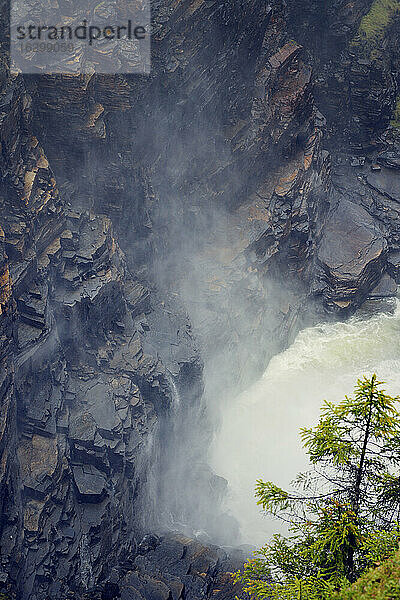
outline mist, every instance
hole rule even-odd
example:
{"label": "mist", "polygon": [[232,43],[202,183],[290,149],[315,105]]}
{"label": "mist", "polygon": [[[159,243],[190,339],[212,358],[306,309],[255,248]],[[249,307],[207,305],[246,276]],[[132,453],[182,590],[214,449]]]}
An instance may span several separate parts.
{"label": "mist", "polygon": [[[299,428],[316,424],[324,400],[339,401],[352,393],[358,378],[376,373],[379,380],[386,381],[389,394],[397,395],[400,388],[400,305],[394,300],[384,305],[372,301],[347,321],[331,320],[318,322],[321,316],[309,310],[316,325],[308,327],[299,319],[297,336],[287,337],[288,347],[282,350],[273,332],[279,330],[278,308],[294,297],[296,289],[260,274],[246,263],[246,254],[236,253],[237,246],[231,237],[231,215],[226,211],[213,208],[200,219],[196,229],[178,237],[177,250],[168,252],[168,270],[160,263],[160,273],[173,274],[177,294],[182,299],[200,347],[203,361],[204,392],[199,407],[185,411],[186,396],[180,396],[172,420],[173,425],[161,471],[162,504],[164,511],[161,526],[184,530],[206,542],[251,547],[263,545],[276,533],[287,533],[287,527],[276,520],[265,516],[257,505],[254,494],[256,480],[261,478],[287,489],[297,474],[310,466],[300,440]],[[207,465],[213,470],[215,490],[211,489],[197,473]]]}
{"label": "mist", "polygon": [[[238,153],[225,133],[231,123],[221,108],[229,99],[230,89],[224,81],[206,111],[201,103],[214,82],[204,73],[200,85],[189,99],[150,85],[152,104],[122,113],[105,111],[103,127],[113,135],[103,146],[89,145],[76,160],[81,171],[55,173],[63,191],[75,189],[74,204],[101,212],[108,187],[107,168],[116,173],[116,196],[121,196],[123,211],[133,215],[134,227],[125,215],[111,215],[130,270],[147,286],[150,282],[154,296],[179,311],[197,347],[201,385],[184,381],[180,373],[166,372],[172,399],[170,409],[163,414],[147,451],[153,462],[146,489],[148,502],[154,506],[145,528],[178,530],[205,541],[226,545],[261,544],[280,527],[262,517],[254,499],[255,480],[262,477],[286,487],[297,472],[307,466],[298,438],[298,429],[315,421],[323,398],[340,399],[344,393],[351,393],[357,377],[374,369],[378,355],[369,353],[357,336],[362,334],[364,322],[379,328],[376,319],[386,323],[384,316],[306,328],[307,324],[329,318],[316,313],[305,290],[311,282],[288,276],[289,250],[282,243],[278,260],[266,269],[268,249],[259,251],[258,242],[272,226],[273,208],[258,215],[246,211],[258,180],[274,182],[279,161],[290,169],[290,151],[277,146],[265,148],[261,171],[254,177],[261,154],[255,149],[250,170],[246,152],[252,141],[250,131]],[[308,139],[308,114],[304,123],[297,124],[296,135],[285,144],[298,152],[297,140]],[[241,90],[240,114],[245,116],[252,111],[252,90]],[[137,96],[149,94],[143,81],[139,82]],[[342,356],[339,350],[348,337],[349,353]],[[146,176],[151,180],[151,191],[144,194]],[[248,78],[256,65],[248,63]]]}
{"label": "mist", "polygon": [[272,481],[284,489],[290,489],[290,484],[298,473],[310,467],[300,441],[299,431],[301,427],[311,427],[317,423],[323,400],[338,402],[346,395],[351,396],[357,379],[377,373],[378,380],[384,381],[389,395],[398,395],[400,388],[400,304],[394,300],[392,310],[378,314],[362,313],[345,322],[323,324],[302,330],[288,349],[272,358],[262,377],[225,407],[221,426],[215,435],[210,454],[212,467],[229,481],[229,490],[224,503],[225,507],[240,523],[240,538],[243,543],[262,545],[275,533],[287,533],[287,529],[279,521],[264,517],[255,501],[253,493],[256,479],[261,478],[265,481]]}
{"label": "mist", "polygon": [[[200,137],[186,137],[177,151],[168,155],[168,168],[156,173],[154,189],[157,200],[151,213],[151,218],[159,235],[155,242],[152,278],[159,289],[181,303],[190,323],[202,362],[203,391],[195,398],[192,390],[172,377],[173,409],[159,429],[158,456],[149,487],[149,497],[158,497],[158,530],[165,528],[182,531],[203,541],[227,545],[254,544],[257,540],[252,531],[243,533],[243,516],[229,502],[238,480],[231,468],[236,459],[232,447],[241,448],[243,472],[258,451],[263,457],[262,443],[259,448],[253,438],[257,430],[240,415],[236,423],[238,430],[228,431],[242,392],[245,396],[266,368],[270,359],[286,344],[288,333],[284,327],[286,315],[282,310],[290,301],[296,311],[299,303],[293,283],[282,284],[264,275],[258,267],[240,214],[220,202],[210,192],[206,181],[201,179],[187,189],[193,175],[191,164],[181,158],[195,155],[199,163],[210,151],[210,143],[201,144],[203,138],[212,139],[214,129],[204,124]],[[232,191],[243,188],[245,176],[237,169],[230,183]],[[246,486],[246,495],[252,504],[255,480],[245,476],[239,485]],[[264,417],[266,432],[272,423],[274,407],[269,407]],[[250,447],[244,443],[240,429],[246,427]],[[223,155],[228,161],[226,147]]]}

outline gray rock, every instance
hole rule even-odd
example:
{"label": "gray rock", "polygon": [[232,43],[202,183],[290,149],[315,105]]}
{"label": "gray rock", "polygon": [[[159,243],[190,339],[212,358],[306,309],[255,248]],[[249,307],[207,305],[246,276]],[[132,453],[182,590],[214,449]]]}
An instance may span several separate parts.
{"label": "gray rock", "polygon": [[376,171],[369,173],[366,179],[368,184],[371,188],[395,201],[400,203],[399,174],[395,171],[387,169],[383,169],[380,171]]}
{"label": "gray rock", "polygon": [[400,283],[400,251],[396,251],[398,252],[393,252],[389,253],[388,258],[388,270],[390,274],[397,283]]}
{"label": "gray rock", "polygon": [[74,479],[78,492],[81,501],[86,502],[100,502],[103,498],[105,492],[106,480],[104,475],[94,467],[91,465],[85,465],[81,466],[74,466],[72,470]]}
{"label": "gray rock", "polygon": [[384,273],[383,277],[375,288],[369,293],[369,298],[374,299],[386,298],[395,297],[397,292],[397,286],[396,282],[388,273]]}
{"label": "gray rock", "polygon": [[323,273],[322,277],[327,287],[324,291],[325,300],[330,307],[346,308],[366,297],[377,283],[384,268],[387,246],[384,235],[374,220],[365,209],[345,199],[341,199],[337,207],[333,210],[324,230],[318,253],[318,259],[322,267]]}
{"label": "gray rock", "polygon": [[385,167],[392,169],[400,170],[400,153],[392,151],[388,151],[380,153],[376,161],[380,164]]}

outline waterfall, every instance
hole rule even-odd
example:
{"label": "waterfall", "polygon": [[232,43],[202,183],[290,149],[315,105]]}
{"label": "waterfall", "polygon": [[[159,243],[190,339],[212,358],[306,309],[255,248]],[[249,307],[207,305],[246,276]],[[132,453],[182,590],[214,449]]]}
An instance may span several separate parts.
{"label": "waterfall", "polygon": [[175,380],[171,373],[169,371],[167,374],[167,379],[170,387],[171,393],[171,406],[174,413],[177,413],[181,404],[180,393],[176,385]]}
{"label": "waterfall", "polygon": [[273,358],[259,381],[224,407],[221,427],[213,442],[210,461],[215,472],[229,480],[229,492],[226,499],[226,509],[239,521],[242,542],[257,545],[264,544],[272,534],[283,530],[280,523],[262,515],[254,500],[254,485],[257,478],[273,481],[285,489],[299,471],[307,469],[307,459],[300,442],[299,428],[316,424],[323,400],[338,401],[352,394],[357,378],[376,372],[379,380],[386,382],[386,390],[393,395],[400,395],[400,303],[394,300],[391,312],[368,315],[360,314],[344,322],[322,324],[301,331],[288,349]]}

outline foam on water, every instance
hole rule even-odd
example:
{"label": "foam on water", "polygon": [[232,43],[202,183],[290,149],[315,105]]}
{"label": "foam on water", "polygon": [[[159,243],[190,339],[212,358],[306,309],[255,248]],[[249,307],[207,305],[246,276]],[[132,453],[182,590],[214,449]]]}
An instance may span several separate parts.
{"label": "foam on water", "polygon": [[352,394],[356,380],[363,375],[370,375],[375,371],[379,379],[386,382],[385,390],[394,395],[400,395],[400,304],[396,303],[394,313],[382,313],[367,317],[354,317],[346,322],[319,325],[302,331],[288,349],[272,359],[260,380],[249,389],[224,407],[222,424],[211,448],[211,464],[215,471],[229,481],[229,493],[226,501],[227,509],[239,520],[243,542],[258,545],[265,543],[271,534],[282,530],[279,523],[262,515],[254,499],[254,487],[257,477],[273,481],[286,488],[298,472],[307,468],[306,456],[300,445],[299,427],[313,425],[317,420],[323,399],[335,401]]}

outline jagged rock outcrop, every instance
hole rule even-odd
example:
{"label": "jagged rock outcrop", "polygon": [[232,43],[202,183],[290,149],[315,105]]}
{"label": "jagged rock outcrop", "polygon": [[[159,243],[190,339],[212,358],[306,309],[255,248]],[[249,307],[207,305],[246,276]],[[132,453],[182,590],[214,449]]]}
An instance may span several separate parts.
{"label": "jagged rock outcrop", "polygon": [[[150,350],[152,329],[144,314],[156,312],[159,328],[166,319],[170,329],[182,329],[182,318],[149,303],[150,291],[129,273],[107,218],[72,210],[61,197],[47,159],[30,128],[30,99],[20,78],[10,79],[3,93],[4,116],[0,132],[3,151],[1,269],[1,493],[1,554],[2,584],[25,598],[59,598],[85,591],[108,574],[114,564],[135,552],[136,538],[146,523],[153,522],[156,509],[143,492],[154,456],[151,441],[156,436],[158,419],[167,412],[172,400],[171,377],[184,384],[183,367],[190,373],[193,390],[201,391],[201,366],[189,331],[186,327],[186,344],[167,356],[170,372]],[[147,498],[146,512],[139,508]]]}
{"label": "jagged rock outcrop", "polygon": [[[253,346],[260,346],[260,338],[276,339],[278,349],[297,319],[296,301],[291,297],[288,310],[272,309],[259,281],[281,272],[307,281],[310,261],[320,234],[320,226],[328,207],[325,194],[329,186],[330,156],[320,147],[324,120],[314,105],[312,73],[304,47],[290,41],[286,28],[287,9],[283,0],[268,4],[255,0],[246,3],[186,4],[161,3],[154,7],[153,68],[150,78],[116,77],[44,77],[28,81],[34,105],[34,123],[57,176],[58,185],[77,208],[88,203],[111,217],[129,264],[140,275],[160,283],[160,271],[168,289],[179,290],[185,267],[177,253],[201,255],[210,264],[210,246],[222,249],[213,251],[214,272],[204,268],[210,278],[222,279],[227,286],[226,300],[214,295],[216,311],[219,303],[236,305],[237,289],[245,299],[243,305],[250,306],[256,296],[257,310],[239,335],[243,347],[248,336],[258,336]],[[218,344],[224,353],[227,323],[210,310],[208,330],[219,320]],[[267,336],[254,323],[275,323],[275,314],[283,334]],[[225,230],[236,233],[230,240],[230,257],[222,260]],[[189,245],[182,234],[189,223],[195,234]],[[267,349],[261,353],[257,370],[263,367]],[[162,263],[172,254],[170,273]],[[65,136],[62,128],[66,118],[69,124],[69,136]],[[199,288],[209,288],[203,279]],[[247,358],[254,363],[253,352]],[[183,245],[178,251],[179,238]]]}
{"label": "jagged rock outcrop", "polygon": [[240,593],[240,586],[234,584],[228,571],[241,568],[243,561],[243,554],[239,551],[231,550],[230,554],[216,547],[205,547],[198,542],[178,534],[170,534],[159,537],[149,536],[139,545],[138,552],[132,567],[117,584],[123,600],[161,598],[178,600],[187,596],[195,598],[211,598],[221,600],[232,598],[236,594]]}
{"label": "jagged rock outcrop", "polygon": [[398,69],[398,23],[395,13],[384,1],[358,0],[350,3],[345,0],[330,0],[323,5],[315,0],[307,0],[300,3],[290,2],[290,26],[296,38],[311,51],[313,65],[316,71],[315,94],[318,106],[328,119],[327,135],[333,142],[328,146],[333,152],[337,143],[350,146],[353,152],[366,153],[377,141],[377,134],[382,132],[389,123],[396,97],[397,89],[396,73]]}
{"label": "jagged rock outcrop", "polygon": [[[174,251],[175,238],[188,221],[200,231],[211,204],[221,204],[238,233],[234,256],[248,248],[245,262],[270,277],[285,270],[313,290],[316,250],[329,206],[330,158],[321,145],[321,131],[330,131],[331,140],[348,138],[355,152],[354,139],[366,149],[379,126],[389,120],[396,92],[389,60],[370,60],[353,44],[362,17],[370,10],[371,1],[361,0],[352,4],[331,0],[321,13],[319,2],[303,1],[301,5],[276,1],[267,6],[259,2],[211,6],[203,2],[192,11],[189,2],[182,9],[168,3],[160,4],[154,9],[153,70],[149,80],[118,76],[110,81],[103,77],[43,78],[30,83],[35,105],[36,122],[62,189],[66,188],[78,206],[88,196],[94,207],[112,217],[131,265],[149,275],[149,264]],[[62,134],[62,114],[72,90],[74,101],[67,109],[71,128],[68,139]],[[312,99],[315,90],[319,107],[337,122],[335,131],[325,122]],[[68,175],[72,168],[77,174],[79,189]],[[172,210],[179,215],[174,226],[168,221]],[[288,31],[293,30],[302,44],[289,39]],[[328,38],[320,53],[319,43],[325,34]],[[390,56],[395,56],[395,42],[391,44]],[[317,69],[314,82],[310,63]],[[225,35],[217,35],[222,27]]]}
{"label": "jagged rock outcrop", "polygon": [[340,199],[339,204],[333,211],[324,228],[324,232],[318,252],[318,256],[322,269],[321,279],[328,282],[328,289],[324,289],[325,297],[325,302],[333,307],[346,308],[359,304],[365,299],[381,278],[386,263],[387,245],[384,235],[374,220],[365,209],[345,199]]}
{"label": "jagged rock outcrop", "polygon": [[[397,229],[397,204],[398,200],[396,175],[389,157],[396,156],[398,141],[395,127],[390,126],[396,101],[398,82],[399,13],[395,5],[379,1],[361,0],[350,3],[334,0],[325,3],[323,7],[312,0],[290,6],[289,26],[298,40],[310,50],[310,58],[315,74],[315,96],[317,105],[326,117],[325,140],[332,157],[333,200],[331,206],[330,216],[318,255],[328,252],[331,263],[339,264],[339,256],[347,252],[351,255],[356,245],[365,257],[364,236],[359,229],[351,231],[355,239],[345,239],[342,226],[336,228],[343,245],[335,244],[333,237],[327,245],[332,223],[340,222],[342,202],[337,203],[337,198],[353,203],[348,212],[359,216],[355,220],[378,228],[387,249],[380,259],[364,265],[356,279],[344,267],[345,259],[341,268],[340,283],[329,269],[324,266],[324,275],[320,278],[318,260],[315,265],[313,290],[324,299],[324,304],[336,310],[352,311],[367,297],[393,296],[395,287],[392,263],[386,261],[385,255],[398,252]],[[354,290],[346,295],[346,286]],[[362,206],[368,214],[362,212]]]}

